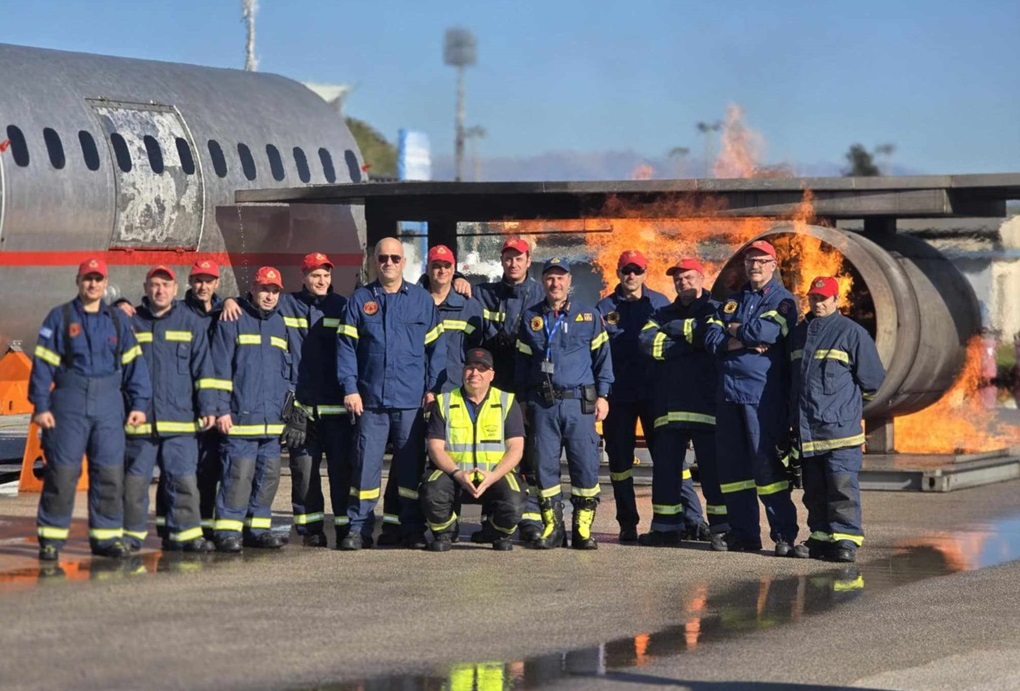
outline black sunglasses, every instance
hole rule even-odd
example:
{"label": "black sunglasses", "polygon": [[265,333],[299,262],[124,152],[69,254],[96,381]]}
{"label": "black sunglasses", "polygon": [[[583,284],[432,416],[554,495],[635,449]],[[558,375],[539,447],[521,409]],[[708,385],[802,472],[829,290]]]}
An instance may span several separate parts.
{"label": "black sunglasses", "polygon": [[645,272],[645,270],[636,266],[628,265],[620,270],[622,274],[626,275],[630,274],[637,275],[643,275]]}
{"label": "black sunglasses", "polygon": [[401,255],[392,255],[382,254],[377,256],[377,260],[380,264],[384,264],[389,263],[397,264],[401,262],[403,258]]}

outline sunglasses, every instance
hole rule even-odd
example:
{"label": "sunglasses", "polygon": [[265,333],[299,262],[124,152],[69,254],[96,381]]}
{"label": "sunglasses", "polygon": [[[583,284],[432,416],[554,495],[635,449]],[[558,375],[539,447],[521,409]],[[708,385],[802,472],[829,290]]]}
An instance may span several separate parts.
{"label": "sunglasses", "polygon": [[377,257],[378,263],[383,264],[389,263],[398,264],[402,261],[403,257],[400,255],[392,255],[382,254]]}
{"label": "sunglasses", "polygon": [[622,274],[627,275],[633,274],[634,275],[643,275],[645,272],[645,270],[638,267],[632,265],[628,265],[620,270]]}

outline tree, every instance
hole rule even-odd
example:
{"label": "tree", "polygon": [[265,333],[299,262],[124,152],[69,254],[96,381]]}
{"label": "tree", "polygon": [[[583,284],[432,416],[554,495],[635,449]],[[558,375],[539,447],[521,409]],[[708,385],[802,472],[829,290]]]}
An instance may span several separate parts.
{"label": "tree", "polygon": [[360,149],[364,162],[365,171],[372,177],[396,177],[397,173],[396,165],[397,153],[396,148],[386,140],[382,134],[365,122],[351,117],[346,117],[345,121]]}

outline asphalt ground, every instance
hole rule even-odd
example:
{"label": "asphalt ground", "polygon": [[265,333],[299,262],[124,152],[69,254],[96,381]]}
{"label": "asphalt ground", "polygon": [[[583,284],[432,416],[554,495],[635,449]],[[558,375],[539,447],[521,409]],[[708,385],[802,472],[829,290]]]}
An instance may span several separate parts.
{"label": "asphalt ground", "polygon": [[[943,494],[870,492],[863,495],[867,541],[854,568],[754,554],[719,554],[693,542],[677,549],[618,545],[609,486],[594,527],[601,547],[595,552],[515,550],[506,554],[462,541],[446,555],[387,548],[348,553],[301,547],[298,539],[282,551],[194,557],[162,555],[153,537],[137,559],[121,562],[90,558],[85,538],[84,495],[78,497],[72,538],[57,568],[40,568],[32,538],[37,494],[0,498],[0,688],[206,689],[318,688],[384,689],[572,687],[783,688],[792,683],[823,688],[1020,688],[1020,564],[1011,560],[1020,558],[1020,481]],[[289,524],[289,485],[285,477],[274,505],[277,524]],[[639,505],[646,527],[650,516],[650,488],[638,488]],[[466,537],[478,509],[468,508],[463,531]]]}

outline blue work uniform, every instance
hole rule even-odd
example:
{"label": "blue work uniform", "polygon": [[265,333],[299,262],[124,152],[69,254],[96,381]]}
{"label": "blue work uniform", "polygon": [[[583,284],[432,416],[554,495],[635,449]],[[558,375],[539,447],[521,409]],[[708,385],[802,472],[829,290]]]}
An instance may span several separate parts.
{"label": "blue work uniform", "polygon": [[231,414],[233,427],[225,437],[221,447],[223,474],[217,497],[214,533],[217,540],[235,537],[243,531],[254,537],[270,531],[273,501],[279,484],[281,453],[279,437],[284,427],[282,414],[288,392],[292,390],[296,379],[292,361],[288,330],[278,309],[262,310],[251,303],[250,298],[236,300],[243,313],[236,321],[218,321],[212,340],[212,354],[219,397],[217,416]]}
{"label": "blue work uniform", "polygon": [[[760,518],[755,493],[764,503],[772,540],[793,545],[797,534],[796,511],[791,499],[789,482],[776,448],[789,435],[787,410],[789,386],[787,338],[797,314],[795,299],[776,276],[757,291],[748,284],[725,300],[709,324],[705,337],[706,348],[717,356],[720,374],[716,427],[719,478],[732,534],[747,546],[760,545]],[[728,350],[728,324],[740,323],[735,337],[744,345],[740,349]],[[767,346],[763,354],[753,349],[757,346]]]}
{"label": "blue work uniform", "polygon": [[[445,345],[446,359],[445,369],[439,376],[440,391],[445,393],[459,388],[462,383],[464,360],[467,350],[482,345],[483,331],[482,304],[474,298],[468,298],[451,289],[441,303],[437,305],[439,319],[443,329],[440,341]],[[430,282],[426,274],[419,279],[419,284],[428,291]]]}
{"label": "blue work uniform", "polygon": [[157,318],[150,309],[148,299],[144,297],[130,322],[149,371],[153,392],[150,406],[146,411],[146,423],[138,427],[125,426],[126,442],[124,493],[124,541],[133,549],[139,549],[146,538],[150,485],[155,465],[160,467],[160,482],[158,488],[168,540],[178,543],[189,542],[202,537],[197,476],[199,418],[215,414],[219,399],[209,349],[207,324],[186,307],[175,300],[168,312]]}
{"label": "blue work uniform", "polygon": [[350,498],[347,509],[351,531],[358,531],[368,545],[374,526],[374,510],[380,495],[383,456],[388,442],[392,444],[391,474],[394,470],[398,480],[399,516],[384,516],[407,538],[416,538],[424,534],[424,520],[419,503],[418,486],[424,467],[424,422],[421,407],[425,392],[437,392],[439,376],[445,366],[445,350],[439,346],[442,328],[434,302],[429,293],[419,286],[403,281],[395,293],[387,293],[377,280],[356,290],[349,300],[338,332],[337,375],[344,394],[360,393],[365,410],[357,420],[353,444]]}
{"label": "blue work uniform", "polygon": [[836,313],[823,317],[808,316],[795,329],[791,338],[792,385],[790,395],[791,424],[797,440],[793,451],[801,456],[804,490],[804,503],[808,511],[809,541],[855,549],[863,543],[860,495],[858,476],[862,466],[862,445],[866,438],[861,425],[863,401],[874,397],[886,376],[873,340],[863,327],[843,315]]}
{"label": "blue work uniform", "polygon": [[296,403],[308,413],[306,442],[301,447],[288,450],[292,482],[292,503],[294,523],[299,534],[307,535],[324,532],[324,499],[321,487],[320,468],[323,454],[326,458],[334,526],[340,540],[347,533],[347,499],[350,488],[350,467],[351,421],[343,402],[343,398],[336,372],[337,334],[348,300],[334,292],[331,285],[326,295],[317,296],[305,288],[298,292],[281,295],[278,310],[283,317],[294,346],[292,355],[297,373]]}
{"label": "blue work uniform", "polygon": [[85,312],[81,299],[77,298],[50,311],[39,332],[29,384],[29,397],[35,413],[52,412],[56,427],[42,432],[42,447],[46,462],[37,520],[39,544],[60,549],[67,540],[78,479],[81,473],[83,455],[88,457],[89,538],[93,550],[109,546],[123,539],[123,508],[125,399],[133,412],[147,410],[152,393],[149,375],[127,317],[102,302],[97,312]]}
{"label": "blue work uniform", "polygon": [[598,477],[599,454],[594,412],[582,413],[582,398],[586,387],[593,388],[596,396],[608,398],[614,379],[613,364],[608,344],[609,336],[596,309],[582,304],[566,304],[563,310],[554,312],[544,300],[524,311],[517,340],[518,358],[516,369],[518,399],[526,401],[536,453],[536,479],[540,500],[546,503],[559,501],[562,493],[560,482],[560,457],[565,447],[571,485],[572,502],[576,506],[585,499],[598,499],[600,492]]}
{"label": "blue work uniform", "polygon": [[682,488],[690,482],[690,470],[683,466],[689,442],[694,446],[711,532],[725,533],[729,528],[726,518],[726,507],[719,486],[715,440],[717,371],[714,355],[705,350],[704,342],[709,320],[714,318],[719,305],[706,290],[686,306],[678,297],[673,303],[657,310],[640,333],[641,352],[652,361],[651,384],[653,400],[654,442],[651,448],[653,459],[653,510],[652,531],[679,531],[686,524],[689,531],[702,521],[699,503],[695,516]]}

